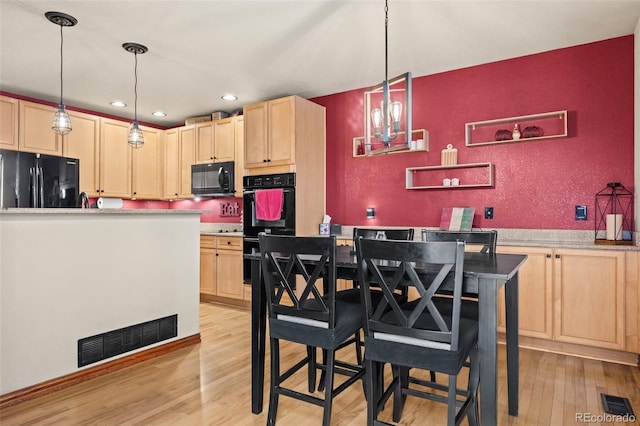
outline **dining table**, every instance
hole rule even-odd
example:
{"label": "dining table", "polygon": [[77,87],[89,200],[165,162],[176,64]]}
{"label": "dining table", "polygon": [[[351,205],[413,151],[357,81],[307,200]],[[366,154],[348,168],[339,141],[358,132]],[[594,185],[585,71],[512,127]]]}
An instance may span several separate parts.
{"label": "dining table", "polygon": [[[519,382],[518,302],[518,271],[527,258],[525,254],[513,254],[465,252],[463,290],[465,294],[477,295],[478,302],[479,328],[478,344],[480,363],[480,416],[482,423],[490,425],[497,424],[498,366],[498,305],[499,289],[504,285],[506,332],[508,413],[512,416],[518,416]],[[266,335],[266,294],[261,269],[261,259],[260,252],[244,254],[244,258],[251,261],[251,312],[252,316],[251,331],[252,411],[256,414],[261,413],[263,408]],[[357,257],[351,246],[336,246],[337,278],[352,278],[356,275],[358,267]]]}

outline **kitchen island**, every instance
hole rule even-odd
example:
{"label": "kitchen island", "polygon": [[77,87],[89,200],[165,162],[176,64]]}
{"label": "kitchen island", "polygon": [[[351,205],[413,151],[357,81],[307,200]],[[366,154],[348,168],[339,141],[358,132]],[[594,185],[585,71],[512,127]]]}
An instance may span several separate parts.
{"label": "kitchen island", "polygon": [[[199,341],[199,242],[201,210],[59,209],[7,209],[0,212],[0,396],[18,392],[27,392],[65,376],[76,375],[87,369],[155,347],[176,345],[180,341],[185,346]],[[177,319],[176,336],[81,367],[78,340],[175,315]]]}

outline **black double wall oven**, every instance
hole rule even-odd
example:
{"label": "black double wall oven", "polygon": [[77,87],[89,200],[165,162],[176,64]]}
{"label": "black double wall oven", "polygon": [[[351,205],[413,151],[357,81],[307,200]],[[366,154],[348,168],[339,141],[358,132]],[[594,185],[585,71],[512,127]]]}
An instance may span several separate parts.
{"label": "black double wall oven", "polygon": [[[278,235],[295,235],[295,173],[283,173],[267,175],[245,176],[243,180],[243,231],[244,235],[243,242],[243,253],[254,253],[259,251],[258,234],[262,232]],[[262,207],[256,204],[256,192],[273,189],[282,190],[282,206],[279,214],[268,220],[261,218],[257,211]],[[244,283],[251,283],[251,262],[244,259],[243,269]]]}

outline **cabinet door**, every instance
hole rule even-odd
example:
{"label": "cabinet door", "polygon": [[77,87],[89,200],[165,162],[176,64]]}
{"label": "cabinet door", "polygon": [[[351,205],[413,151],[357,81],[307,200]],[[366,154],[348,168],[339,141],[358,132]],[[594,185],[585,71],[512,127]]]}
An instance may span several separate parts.
{"label": "cabinet door", "polygon": [[293,164],[295,156],[295,97],[287,97],[268,102],[268,141],[269,145],[268,160],[269,166],[275,166]]}
{"label": "cabinet door", "polygon": [[212,122],[206,122],[202,123],[195,124],[195,163],[208,163],[214,161],[213,143],[214,143],[213,129]]}
{"label": "cabinet door", "polygon": [[164,198],[169,199],[177,198],[179,194],[180,183],[180,175],[178,129],[173,129],[165,132],[164,182]]}
{"label": "cabinet door", "polygon": [[56,108],[45,105],[23,101],[19,101],[19,134],[18,145],[20,151],[30,152],[53,155],[62,155],[62,144],[61,137],[51,129]]}
{"label": "cabinet door", "polygon": [[142,128],[144,136],[144,145],[140,148],[136,148],[132,149],[132,160],[133,164],[132,173],[132,198],[141,199],[152,199],[156,200],[161,198],[162,190],[161,168],[163,157],[162,136],[161,131],[154,129],[146,128]]}
{"label": "cabinet door", "polygon": [[100,196],[105,197],[110,197],[131,198],[131,191],[132,149],[128,144],[129,123],[105,118],[101,118],[100,140]]}
{"label": "cabinet door", "polygon": [[235,131],[234,135],[235,157],[235,196],[241,198],[243,194],[244,159],[244,116],[235,116],[234,121]]}
{"label": "cabinet door", "polygon": [[557,341],[581,344],[620,350],[624,349],[625,333],[625,285],[625,275],[624,252],[604,250],[581,250],[557,249],[554,258],[554,334]]}
{"label": "cabinet door", "polygon": [[19,110],[18,100],[0,95],[0,149],[17,150],[18,148],[18,108]]}
{"label": "cabinet door", "polygon": [[[514,247],[498,247],[498,253],[526,254],[528,258],[519,270],[518,277],[519,309],[519,335],[547,339],[552,339],[553,335],[552,309],[553,305],[552,267],[551,254],[553,250],[548,248]],[[499,330],[505,332],[504,297],[504,287],[502,287],[499,299]]]}
{"label": "cabinet door", "polygon": [[265,167],[267,158],[267,102],[251,105],[244,107],[244,150],[245,168],[249,169],[252,168]]}
{"label": "cabinet door", "polygon": [[243,262],[241,250],[224,250],[218,249],[217,254],[217,295],[219,296],[242,300],[244,295],[243,274]]}
{"label": "cabinet door", "polygon": [[100,135],[100,118],[96,116],[77,112],[70,111],[69,114],[72,122],[73,130],[63,137],[62,147],[63,149],[62,155],[67,157],[80,159],[80,191],[85,192],[91,197],[98,197],[100,187],[99,183]]}
{"label": "cabinet door", "polygon": [[179,196],[182,198],[192,198],[191,189],[191,167],[195,161],[195,130],[194,126],[187,126],[179,129],[180,167],[180,187]]}
{"label": "cabinet door", "polygon": [[201,247],[200,252],[200,293],[211,295],[216,295],[216,271],[217,267],[216,262],[216,251],[212,248],[205,248]]}
{"label": "cabinet door", "polygon": [[213,137],[214,147],[214,161],[219,162],[234,161],[235,151],[235,123],[233,118],[226,118],[228,119],[218,120],[213,122],[213,127],[214,133]]}

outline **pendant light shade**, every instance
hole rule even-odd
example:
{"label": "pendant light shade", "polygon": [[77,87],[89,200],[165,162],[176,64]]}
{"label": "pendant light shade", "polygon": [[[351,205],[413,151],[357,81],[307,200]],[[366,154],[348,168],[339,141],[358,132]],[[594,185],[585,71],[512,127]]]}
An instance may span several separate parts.
{"label": "pendant light shade", "polygon": [[134,120],[131,126],[128,138],[128,144],[134,148],[141,148],[144,144],[144,136],[142,131],[139,127],[137,116],[137,55],[146,53],[149,49],[145,46],[137,43],[128,42],[123,44],[122,47],[127,51],[134,54],[135,60],[134,77],[135,75],[134,92],[135,97],[134,108]]}
{"label": "pendant light shade", "polygon": [[53,130],[60,135],[67,135],[72,129],[71,121],[69,116],[65,109],[63,101],[63,27],[75,26],[77,23],[77,19],[69,15],[59,12],[50,11],[45,13],[45,17],[51,22],[60,26],[60,101],[52,123],[52,130]]}

